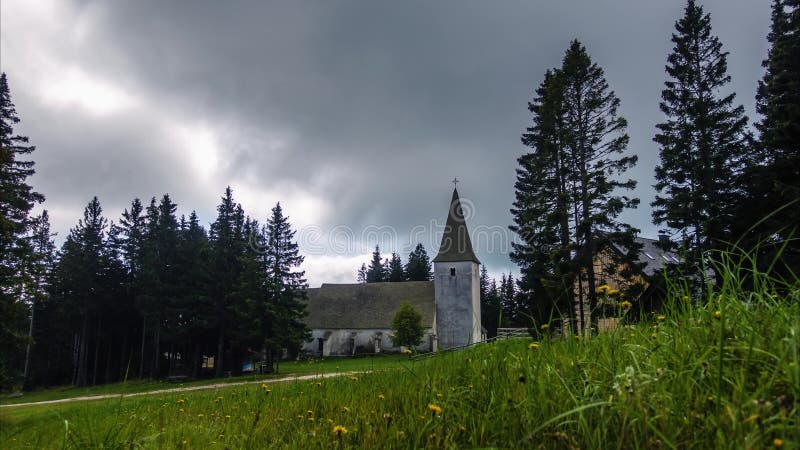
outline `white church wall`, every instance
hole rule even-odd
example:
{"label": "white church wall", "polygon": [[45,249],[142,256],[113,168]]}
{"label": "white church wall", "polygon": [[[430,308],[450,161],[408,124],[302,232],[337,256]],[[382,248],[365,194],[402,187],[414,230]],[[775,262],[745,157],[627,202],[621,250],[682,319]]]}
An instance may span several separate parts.
{"label": "white church wall", "polygon": [[481,340],[480,323],[479,284],[478,278],[479,274],[478,264],[471,261],[462,261],[458,262],[434,262],[435,292],[435,311],[439,348],[444,349],[462,346]]}
{"label": "white church wall", "polygon": [[[304,344],[303,351],[315,356],[344,356],[367,353],[397,353],[401,351],[400,346],[395,346],[391,339],[391,330],[387,329],[336,329],[332,330],[322,329],[313,329],[311,339]],[[425,331],[422,344],[416,348],[416,352],[427,352],[432,351],[433,338],[432,337],[433,332],[430,328]],[[320,339],[322,339],[322,344],[320,350]]]}

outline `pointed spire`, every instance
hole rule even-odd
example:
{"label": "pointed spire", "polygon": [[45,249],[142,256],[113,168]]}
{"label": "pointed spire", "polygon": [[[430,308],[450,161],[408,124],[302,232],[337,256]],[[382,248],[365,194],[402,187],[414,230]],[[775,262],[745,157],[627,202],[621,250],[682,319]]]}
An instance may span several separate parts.
{"label": "pointed spire", "polygon": [[471,261],[480,263],[473,250],[470,238],[457,189],[458,188],[454,188],[447,219],[438,255],[434,258],[433,262],[450,262]]}

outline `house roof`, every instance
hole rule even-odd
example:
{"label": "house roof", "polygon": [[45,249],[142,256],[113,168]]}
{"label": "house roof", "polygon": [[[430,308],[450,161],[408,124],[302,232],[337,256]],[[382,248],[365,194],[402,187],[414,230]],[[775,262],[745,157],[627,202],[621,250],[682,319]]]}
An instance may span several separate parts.
{"label": "house roof", "polygon": [[[675,264],[679,262],[677,254],[670,251],[664,251],[659,245],[659,240],[639,237],[637,237],[634,242],[643,245],[639,253],[638,262],[644,264],[642,270],[645,275],[651,276],[663,270],[666,264]],[[627,253],[627,250],[618,245],[614,245],[614,249],[622,253]]]}
{"label": "house roof", "polygon": [[395,313],[403,301],[407,301],[421,314],[423,327],[432,326],[434,315],[434,286],[432,281],[419,281],[415,282],[394,282],[347,284],[324,284],[319,288],[308,289],[307,314],[305,321],[307,326],[314,329],[389,329]]}
{"label": "house roof", "polygon": [[449,262],[472,261],[480,264],[473,250],[463,211],[457,189],[454,189],[448,213],[447,220],[442,239],[438,255],[434,258],[433,262]]}

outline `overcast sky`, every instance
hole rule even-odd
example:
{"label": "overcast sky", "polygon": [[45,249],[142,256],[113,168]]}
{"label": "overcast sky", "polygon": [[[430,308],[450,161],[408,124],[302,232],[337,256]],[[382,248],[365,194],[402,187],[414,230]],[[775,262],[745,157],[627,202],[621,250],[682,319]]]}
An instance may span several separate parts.
{"label": "overcast sky", "polygon": [[[135,196],[145,200],[168,192],[186,215],[194,208],[206,225],[215,219],[215,209],[227,184],[248,214],[262,221],[279,200],[298,231],[311,287],[324,282],[353,282],[357,268],[377,242],[385,252],[400,251],[405,261],[410,246],[420,240],[434,257],[452,191],[450,180],[457,176],[477,252],[492,274],[517,270],[507,257],[516,158],[525,151],[519,136],[532,119],[526,105],[548,68],[558,66],[571,39],[580,39],[621,100],[621,115],[629,120],[630,152],[639,155],[639,165],[629,173],[639,181],[640,208],[623,216],[647,237],[657,236],[650,216],[657,148],[652,139],[655,124],[663,119],[658,107],[674,23],[682,13],[684,2],[655,0],[441,1],[111,1],[3,0],[0,4],[0,69],[6,73],[21,122],[17,129],[35,144],[36,175],[29,181],[47,198],[45,205],[61,243],[93,195],[98,195],[109,219],[115,220]],[[770,10],[768,0],[709,0],[700,2],[711,14],[714,31],[722,40],[738,101],[754,117],[754,93],[766,52]]]}

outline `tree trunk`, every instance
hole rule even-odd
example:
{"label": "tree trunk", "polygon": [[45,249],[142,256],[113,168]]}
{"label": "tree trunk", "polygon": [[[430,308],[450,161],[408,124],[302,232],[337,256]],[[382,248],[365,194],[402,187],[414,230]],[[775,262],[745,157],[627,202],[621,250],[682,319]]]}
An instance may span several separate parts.
{"label": "tree trunk", "polygon": [[75,384],[80,387],[86,386],[87,382],[87,344],[88,338],[87,334],[88,330],[88,315],[84,315],[81,329],[79,350],[78,357],[78,366],[76,383]]}
{"label": "tree trunk", "polygon": [[133,355],[129,355],[128,343],[129,331],[127,329],[123,336],[120,349],[120,360],[119,371],[117,379],[126,381],[128,376],[128,371],[130,363],[130,357]]}
{"label": "tree trunk", "polygon": [[109,336],[107,347],[107,352],[106,363],[103,378],[103,383],[107,383],[111,382],[112,353],[112,349],[113,339]]}
{"label": "tree trunk", "polygon": [[144,377],[145,348],[146,339],[146,335],[147,317],[145,314],[143,317],[141,349],[140,357],[139,374],[139,379],[143,379]]}
{"label": "tree trunk", "polygon": [[157,318],[156,323],[156,327],[154,335],[154,341],[153,345],[154,349],[153,372],[153,378],[159,378],[160,376],[160,318]]}
{"label": "tree trunk", "polygon": [[24,363],[23,376],[23,390],[27,390],[30,388],[29,377],[29,368],[31,348],[32,347],[33,333],[34,321],[36,304],[34,295],[32,302],[31,309],[31,315],[28,333],[28,341],[26,347],[25,359]]}
{"label": "tree trunk", "polygon": [[224,331],[223,326],[219,326],[219,331],[217,347],[217,353],[215,357],[215,376],[218,378],[222,377],[223,371],[223,361],[224,339]]}
{"label": "tree trunk", "polygon": [[92,385],[97,385],[97,378],[99,354],[101,329],[101,322],[102,321],[98,320],[96,333],[95,338],[95,349],[94,353],[93,364]]}

